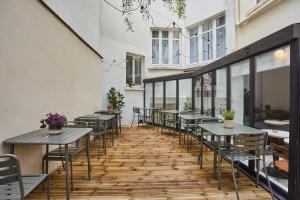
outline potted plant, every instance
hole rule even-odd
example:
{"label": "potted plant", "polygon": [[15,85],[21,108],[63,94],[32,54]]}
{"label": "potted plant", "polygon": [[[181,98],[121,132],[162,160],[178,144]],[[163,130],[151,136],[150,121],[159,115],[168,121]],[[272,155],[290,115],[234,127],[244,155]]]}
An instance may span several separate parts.
{"label": "potted plant", "polygon": [[128,83],[129,88],[130,87],[134,86],[134,84],[132,80],[129,80]]}
{"label": "potted plant", "polygon": [[233,110],[226,110],[224,111],[223,111],[222,115],[224,119],[224,128],[233,128],[234,124],[235,111]]}
{"label": "potted plant", "polygon": [[116,110],[121,110],[125,105],[124,99],[124,95],[118,90],[117,90],[113,87],[112,86],[107,94],[109,103],[115,111]]}
{"label": "potted plant", "polygon": [[40,123],[43,124],[39,127],[42,128],[46,128],[48,124],[49,133],[50,135],[54,135],[61,134],[62,132],[62,127],[67,124],[67,120],[65,116],[57,113],[54,114],[50,113],[48,114],[46,114],[46,118],[41,120]]}

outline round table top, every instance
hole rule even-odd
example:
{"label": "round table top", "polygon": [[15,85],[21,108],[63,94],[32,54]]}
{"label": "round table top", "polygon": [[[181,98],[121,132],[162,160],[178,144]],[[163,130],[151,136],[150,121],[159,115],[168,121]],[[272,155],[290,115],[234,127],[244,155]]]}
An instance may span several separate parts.
{"label": "round table top", "polygon": [[289,125],[289,120],[280,120],[270,119],[268,120],[264,120],[264,123],[275,126]]}
{"label": "round table top", "polygon": [[280,130],[266,129],[262,129],[262,131],[264,131],[268,133],[269,137],[278,138],[284,139],[288,139],[289,137],[289,132]]}

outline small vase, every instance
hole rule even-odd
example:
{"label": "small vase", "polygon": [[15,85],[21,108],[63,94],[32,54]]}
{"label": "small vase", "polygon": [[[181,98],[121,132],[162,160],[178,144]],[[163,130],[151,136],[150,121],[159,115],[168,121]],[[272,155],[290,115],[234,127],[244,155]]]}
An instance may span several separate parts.
{"label": "small vase", "polygon": [[49,136],[50,135],[58,135],[63,133],[62,129],[48,129]]}
{"label": "small vase", "polygon": [[234,120],[224,120],[224,128],[228,128],[232,129],[234,126]]}

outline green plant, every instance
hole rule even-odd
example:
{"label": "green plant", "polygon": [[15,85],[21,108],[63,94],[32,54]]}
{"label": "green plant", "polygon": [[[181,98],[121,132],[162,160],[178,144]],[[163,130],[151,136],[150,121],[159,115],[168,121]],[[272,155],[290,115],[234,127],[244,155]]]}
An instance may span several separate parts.
{"label": "green plant", "polygon": [[118,90],[117,90],[113,87],[112,86],[107,94],[109,103],[112,105],[113,109],[117,110],[121,110],[125,105],[124,99],[124,95]]}
{"label": "green plant", "polygon": [[184,104],[184,106],[183,110],[186,111],[192,110],[192,101],[191,100],[187,100]]}
{"label": "green plant", "polygon": [[226,110],[224,111],[223,111],[222,115],[224,118],[224,120],[233,120],[235,116],[235,111],[233,110]]}
{"label": "green plant", "polygon": [[131,80],[128,81],[128,86],[131,87],[134,85],[133,81]]}

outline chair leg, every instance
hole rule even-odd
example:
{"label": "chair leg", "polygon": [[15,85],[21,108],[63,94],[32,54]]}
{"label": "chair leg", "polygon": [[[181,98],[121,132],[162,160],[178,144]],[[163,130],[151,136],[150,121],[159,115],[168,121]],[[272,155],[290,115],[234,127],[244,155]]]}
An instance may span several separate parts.
{"label": "chair leg", "polygon": [[72,165],[73,160],[72,159],[68,160],[70,161],[70,167],[71,181],[71,191],[73,191],[73,163]]}
{"label": "chair leg", "polygon": [[134,122],[135,116],[136,115],[133,115],[132,123],[131,124],[131,128]]}
{"label": "chair leg", "polygon": [[255,160],[256,165],[255,163],[256,167],[256,187],[258,187],[259,183],[259,172],[260,168],[259,170],[260,166],[259,161],[260,160],[256,159]]}
{"label": "chair leg", "polygon": [[237,200],[241,199],[239,197],[239,196],[238,192],[236,179],[234,169],[234,162],[233,160],[231,164],[232,170],[232,174],[233,178],[234,186],[236,193]]}
{"label": "chair leg", "polygon": [[269,178],[266,167],[265,160],[265,153],[264,151],[263,158],[263,166],[266,177],[270,191],[272,199],[273,200],[274,200],[274,196],[273,192]]}
{"label": "chair leg", "polygon": [[51,187],[50,189],[51,184],[50,181],[50,177],[48,174],[47,181],[47,186],[48,184],[47,192],[47,200],[50,200],[51,196],[51,191],[50,193]]}

